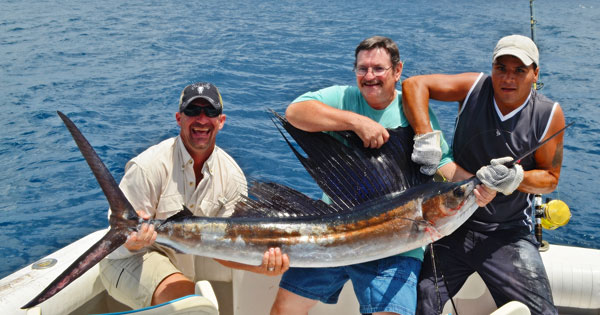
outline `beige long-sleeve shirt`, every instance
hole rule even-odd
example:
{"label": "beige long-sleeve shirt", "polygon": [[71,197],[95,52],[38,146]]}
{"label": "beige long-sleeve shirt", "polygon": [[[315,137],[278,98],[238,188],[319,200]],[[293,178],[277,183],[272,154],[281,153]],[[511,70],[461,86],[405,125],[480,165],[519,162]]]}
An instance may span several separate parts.
{"label": "beige long-sleeve shirt", "polygon": [[[147,149],[127,163],[124,176],[119,186],[135,210],[145,210],[152,218],[165,219],[182,210],[184,205],[190,209],[196,216],[226,217],[233,213],[235,203],[240,200],[242,195],[247,195],[247,186],[246,179],[242,171],[235,161],[224,151],[217,146],[204,164],[202,170],[203,177],[197,186],[193,166],[194,162],[179,136],[164,141]],[[180,271],[192,279],[194,278],[194,259],[192,255],[175,253],[173,249],[157,244],[153,244],[154,249],[166,254]],[[134,254],[122,246],[107,257],[111,259],[125,258]]]}

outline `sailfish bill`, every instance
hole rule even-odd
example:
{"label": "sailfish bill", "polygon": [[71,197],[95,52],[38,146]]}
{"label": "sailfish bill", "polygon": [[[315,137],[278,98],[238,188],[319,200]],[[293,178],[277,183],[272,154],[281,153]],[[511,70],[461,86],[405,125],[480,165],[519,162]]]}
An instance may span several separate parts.
{"label": "sailfish bill", "polygon": [[[254,182],[248,190],[252,197],[246,197],[237,203],[232,217],[197,217],[185,208],[167,220],[150,220],[145,222],[153,224],[158,235],[156,242],[173,248],[180,252],[256,265],[261,263],[263,254],[269,247],[280,247],[289,257],[291,267],[331,267],[365,262],[405,252],[425,245],[453,232],[477,209],[473,189],[478,182],[475,178],[457,183],[439,183],[420,173],[410,158],[413,134],[410,128],[389,129],[391,139],[378,150],[365,149],[356,135],[350,132],[324,133],[309,133],[296,128],[273,111],[273,120],[293,152],[331,201],[327,203],[313,199],[289,187],[276,183]],[[142,222],[108,171],[90,145],[71,121],[59,113],[93,172],[106,196],[112,211],[109,232],[78,259],[24,308],[35,306],[54,295],[123,243],[130,232],[139,228]],[[304,152],[297,150],[285,133],[291,136]]]}

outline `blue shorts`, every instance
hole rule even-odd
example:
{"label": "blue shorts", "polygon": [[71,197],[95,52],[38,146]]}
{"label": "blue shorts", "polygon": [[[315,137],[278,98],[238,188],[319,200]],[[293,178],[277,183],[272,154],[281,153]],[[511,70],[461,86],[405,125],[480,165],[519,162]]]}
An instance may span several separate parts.
{"label": "blue shorts", "polygon": [[351,280],[359,303],[361,313],[388,312],[393,312],[401,314],[415,314],[417,298],[417,283],[422,262],[415,258],[399,255],[369,262],[347,266],[328,268],[290,268],[282,277],[280,287],[291,292],[304,297],[330,304],[335,304],[343,287],[347,280]]}

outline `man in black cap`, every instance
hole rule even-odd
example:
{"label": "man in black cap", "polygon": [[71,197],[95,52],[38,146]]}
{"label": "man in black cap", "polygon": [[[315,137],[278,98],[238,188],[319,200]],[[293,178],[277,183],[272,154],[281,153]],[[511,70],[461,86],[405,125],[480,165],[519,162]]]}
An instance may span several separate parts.
{"label": "man in black cap", "polygon": [[[165,219],[179,211],[183,204],[197,216],[230,216],[237,201],[247,193],[246,179],[241,169],[228,154],[216,145],[216,135],[223,127],[226,119],[221,96],[217,88],[212,83],[196,83],[186,87],[181,94],[178,111],[175,116],[180,129],[179,135],[151,147],[127,163],[120,188],[132,205],[144,219]],[[110,295],[119,301],[135,309],[162,303],[194,293],[196,276],[195,261],[203,258],[176,252],[172,249],[155,243],[157,235],[153,227],[144,223],[138,232],[132,232],[125,244],[119,248],[100,263],[101,278]],[[261,266],[251,266],[233,262],[216,260],[224,266],[269,275],[280,275],[289,268],[288,256],[282,254],[278,247],[266,251]],[[210,267],[210,262],[203,261],[201,265]],[[215,269],[216,274],[224,271]]]}

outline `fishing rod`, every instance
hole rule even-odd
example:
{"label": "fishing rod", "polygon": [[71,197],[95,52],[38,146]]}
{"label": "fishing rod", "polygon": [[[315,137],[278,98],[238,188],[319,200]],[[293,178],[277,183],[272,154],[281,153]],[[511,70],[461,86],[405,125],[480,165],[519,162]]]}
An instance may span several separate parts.
{"label": "fishing rod", "polygon": [[572,122],[567,125],[552,135],[551,136],[520,156],[507,163],[505,166],[510,168],[511,167],[518,163],[520,163],[521,160],[526,157],[532,153],[559,134],[569,127],[575,123],[573,122]]}
{"label": "fishing rod", "polygon": [[[534,13],[534,8],[533,4],[534,0],[530,0],[530,19],[531,37],[532,41],[537,45],[535,38],[535,25],[537,24],[537,20],[535,20]],[[539,80],[541,76],[542,75],[538,73],[538,78],[537,82],[534,82],[534,89],[539,90],[543,88],[544,84]]]}
{"label": "fishing rod", "polygon": [[531,38],[535,43],[535,24],[537,24],[537,22],[534,17],[534,11],[533,4],[534,0],[530,0],[530,20],[531,34]]}

